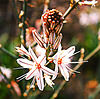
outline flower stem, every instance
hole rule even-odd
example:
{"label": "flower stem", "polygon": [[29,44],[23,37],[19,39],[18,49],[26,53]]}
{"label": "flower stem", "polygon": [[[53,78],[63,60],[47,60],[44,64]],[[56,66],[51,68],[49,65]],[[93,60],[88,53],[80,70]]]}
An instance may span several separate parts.
{"label": "flower stem", "polygon": [[16,14],[18,22],[19,24],[20,21],[17,9],[16,5],[15,0],[13,0],[13,5],[15,9]]}
{"label": "flower stem", "polygon": [[[98,45],[91,53],[84,58],[84,62],[85,61],[91,58],[94,54],[100,50],[100,45]],[[79,63],[81,64],[77,64],[74,69],[75,70],[76,70],[84,63]]]}
{"label": "flower stem", "polygon": [[28,1],[24,0],[23,5],[23,7],[24,15],[22,19],[23,23],[23,29],[21,35],[22,33],[23,37],[24,43],[23,41],[24,45],[23,43],[24,47],[26,43],[26,24],[25,24],[27,13],[27,2]]}
{"label": "flower stem", "polygon": [[0,50],[12,57],[12,58],[17,59],[17,56],[14,55],[3,47],[2,46],[0,43]]}
{"label": "flower stem", "polygon": [[58,95],[61,89],[62,89],[66,82],[67,81],[63,80],[60,85],[54,93],[50,99],[55,99]]}
{"label": "flower stem", "polygon": [[76,6],[78,6],[78,2],[82,0],[78,0],[74,5],[69,7],[68,10],[67,9],[63,16],[65,19],[67,17]]}

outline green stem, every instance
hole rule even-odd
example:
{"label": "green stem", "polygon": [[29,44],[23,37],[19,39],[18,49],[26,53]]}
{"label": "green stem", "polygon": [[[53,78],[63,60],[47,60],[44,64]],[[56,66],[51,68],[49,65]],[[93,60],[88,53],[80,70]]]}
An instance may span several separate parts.
{"label": "green stem", "polygon": [[10,52],[4,48],[2,47],[0,47],[0,50],[12,57],[12,58],[17,59],[17,56],[14,55]]}
{"label": "green stem", "polygon": [[24,0],[23,5],[23,7],[24,15],[22,19],[23,23],[23,30],[22,33],[23,31],[22,35],[23,34],[24,46],[26,43],[26,26],[25,22],[27,17],[27,2],[28,1]]}
{"label": "green stem", "polygon": [[54,93],[50,99],[55,99],[58,95],[61,89],[62,89],[66,82],[67,81],[63,80],[60,85]]}
{"label": "green stem", "polygon": [[[26,24],[25,23],[27,15],[27,0],[24,0],[23,4],[23,8],[24,14],[22,17],[23,28],[21,28],[21,35],[24,37],[22,38],[24,42],[21,43],[25,46],[23,47],[26,47]],[[23,89],[23,93],[25,91],[26,87],[27,84],[26,84],[25,80],[22,81]],[[23,75],[26,71],[28,70],[23,70]]]}
{"label": "green stem", "polygon": [[18,22],[19,24],[20,21],[17,9],[16,5],[15,0],[13,0],[13,5],[15,9],[16,14]]}

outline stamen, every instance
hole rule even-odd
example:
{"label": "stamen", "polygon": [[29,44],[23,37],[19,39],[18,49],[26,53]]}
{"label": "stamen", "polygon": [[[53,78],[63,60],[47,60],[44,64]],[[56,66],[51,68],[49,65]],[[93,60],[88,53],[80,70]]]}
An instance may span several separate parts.
{"label": "stamen", "polygon": [[72,55],[75,55],[81,52],[79,51],[77,52],[76,52]]}
{"label": "stamen", "polygon": [[68,58],[70,58],[75,55],[81,52],[79,51],[77,52],[76,52],[72,55]]}
{"label": "stamen", "polygon": [[13,68],[13,70],[22,69],[24,68],[22,67],[18,67],[20,68]]}
{"label": "stamen", "polygon": [[18,82],[24,79],[26,76],[25,76],[20,79],[16,81]]}
{"label": "stamen", "polygon": [[65,67],[71,72],[72,72],[81,73],[72,69],[67,66]]}
{"label": "stamen", "polygon": [[70,63],[78,63],[89,62],[87,61],[82,61],[78,62],[67,62]]}
{"label": "stamen", "polygon": [[30,85],[30,87],[31,89],[34,84],[35,82],[35,77],[34,77]]}
{"label": "stamen", "polygon": [[26,73],[27,74],[22,75],[15,79],[21,79],[19,78],[24,77],[28,74]]}

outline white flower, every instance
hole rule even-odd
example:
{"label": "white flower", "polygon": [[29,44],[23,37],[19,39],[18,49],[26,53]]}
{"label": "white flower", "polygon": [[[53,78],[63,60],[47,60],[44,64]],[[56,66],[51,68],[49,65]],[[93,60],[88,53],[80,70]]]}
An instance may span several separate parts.
{"label": "white flower", "polygon": [[25,59],[21,58],[17,59],[17,62],[22,66],[24,67],[22,68],[27,68],[31,70],[27,73],[17,78],[18,80],[19,78],[18,82],[19,81],[25,78],[27,80],[31,79],[32,77],[33,79],[31,86],[34,84],[36,78],[37,84],[37,85],[42,92],[44,88],[44,83],[42,71],[43,72],[46,74],[51,75],[56,75],[57,73],[50,69],[45,66],[46,62],[46,58],[45,53],[40,56],[37,58],[35,54],[31,48],[30,46],[29,48],[29,52],[33,61],[31,61],[27,59],[23,58]]}
{"label": "white flower", "polygon": [[[0,69],[5,76],[9,79],[11,76],[11,69],[6,68],[4,67],[0,67]],[[0,83],[2,80],[6,81],[3,75],[1,73],[0,75]]]}
{"label": "white flower", "polygon": [[79,2],[80,5],[90,5],[95,6],[95,5],[98,1],[93,0],[91,1],[87,1]]}
{"label": "white flower", "polygon": [[[69,72],[78,72],[76,71],[75,71],[68,67],[70,66],[67,66],[71,63],[80,63],[78,62],[71,62],[71,57],[77,53],[79,52],[74,53],[75,49],[75,47],[73,46],[69,48],[66,50],[61,50],[61,45],[59,45],[58,50],[58,52],[52,57],[53,61],[55,64],[55,72],[58,72],[58,66],[59,68],[61,72],[61,73],[67,82],[69,79]],[[53,75],[52,81],[53,80],[55,79],[57,75]]]}

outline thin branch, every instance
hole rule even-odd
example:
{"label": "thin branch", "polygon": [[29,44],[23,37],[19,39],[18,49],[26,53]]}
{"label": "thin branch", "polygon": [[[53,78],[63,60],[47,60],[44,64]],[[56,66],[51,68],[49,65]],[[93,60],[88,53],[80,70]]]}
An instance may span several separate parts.
{"label": "thin branch", "polygon": [[16,14],[18,22],[19,24],[20,21],[17,9],[16,5],[15,0],[13,0],[13,5],[15,9]]}
{"label": "thin branch", "polygon": [[67,9],[63,16],[65,19],[73,10],[73,9],[77,7],[78,6],[78,2],[83,0],[77,0],[79,1],[75,2],[75,4],[69,7],[68,10]]}
{"label": "thin branch", "polygon": [[23,4],[23,8],[24,14],[22,19],[23,23],[23,29],[22,33],[23,31],[22,35],[23,33],[23,38],[24,42],[23,42],[25,46],[26,42],[26,24],[25,23],[27,15],[27,0],[24,0]]}
{"label": "thin branch", "polygon": [[61,89],[62,89],[66,82],[64,79],[59,86],[50,99],[55,99],[58,95]]}
{"label": "thin branch", "polygon": [[2,46],[0,43],[0,50],[7,54],[8,55],[15,59],[17,59],[17,56],[14,55],[3,47]]}

